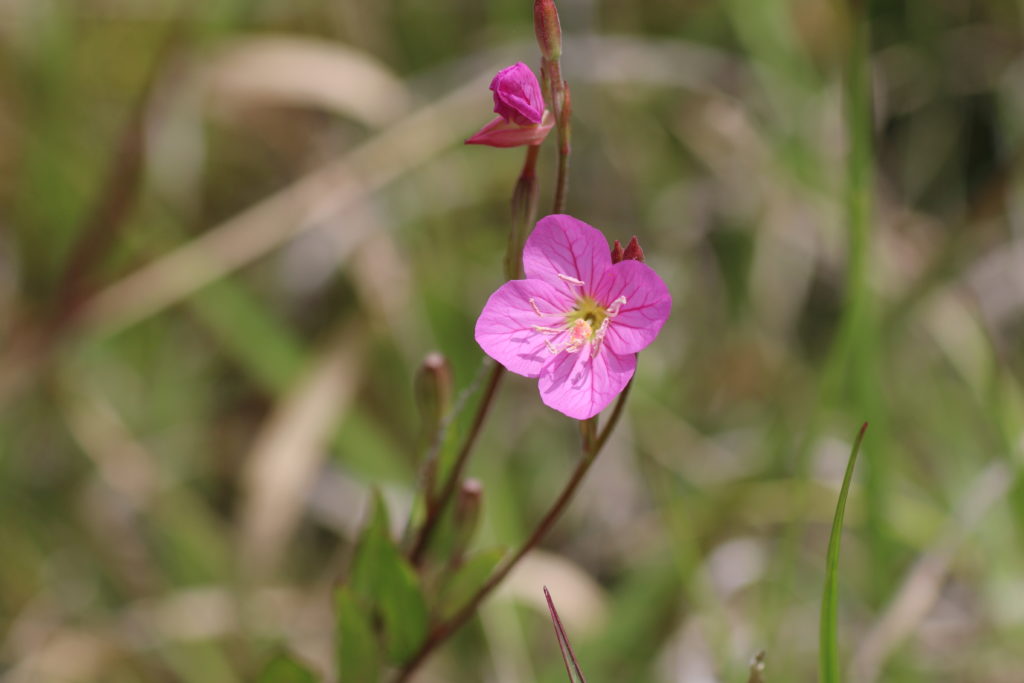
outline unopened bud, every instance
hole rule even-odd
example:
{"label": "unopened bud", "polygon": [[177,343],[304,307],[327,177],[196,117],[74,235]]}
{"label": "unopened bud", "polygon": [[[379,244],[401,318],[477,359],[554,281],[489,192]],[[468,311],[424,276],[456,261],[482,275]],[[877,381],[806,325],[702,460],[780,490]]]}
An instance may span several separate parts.
{"label": "unopened bud", "polygon": [[443,421],[451,406],[453,387],[451,368],[446,358],[438,352],[431,352],[425,358],[417,372],[414,382],[415,397],[420,412],[424,447],[429,444],[440,429]]}
{"label": "unopened bud", "polygon": [[559,17],[554,0],[534,0],[534,15],[535,31],[540,51],[545,59],[554,61],[560,59],[562,48],[562,40]]}
{"label": "unopened bud", "polygon": [[474,478],[470,478],[463,481],[459,489],[455,503],[453,525],[454,529],[453,550],[453,556],[461,556],[471,541],[479,521],[482,505],[483,487],[480,481]]}
{"label": "unopened bud", "polygon": [[623,248],[621,244],[618,240],[614,240],[613,246],[611,250],[611,260],[613,264],[621,262],[623,259]]}
{"label": "unopened bud", "polygon": [[623,252],[622,260],[635,260],[643,263],[645,260],[644,252],[640,246],[636,236],[633,236]]}

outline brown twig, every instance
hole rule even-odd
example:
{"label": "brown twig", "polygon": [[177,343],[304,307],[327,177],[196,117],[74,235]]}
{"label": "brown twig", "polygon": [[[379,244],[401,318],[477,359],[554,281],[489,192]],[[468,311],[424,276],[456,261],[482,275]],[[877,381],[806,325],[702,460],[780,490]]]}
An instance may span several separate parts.
{"label": "brown twig", "polygon": [[64,327],[91,293],[90,280],[96,268],[111,250],[136,202],[141,188],[147,120],[154,108],[153,101],[160,74],[178,52],[185,37],[187,13],[184,9],[171,27],[154,61],[149,74],[130,111],[116,143],[109,168],[94,205],[77,232],[77,237],[56,289],[55,304],[48,330],[55,332]]}
{"label": "brown twig", "polygon": [[37,317],[27,315],[0,347],[0,406],[22,390],[45,363],[62,338],[72,326],[81,307],[91,293],[90,280],[99,264],[110,251],[140,192],[143,163],[145,126],[154,109],[154,93],[162,72],[186,39],[187,11],[184,7],[170,29],[154,60],[146,80],[134,101],[115,143],[107,172],[93,204],[76,232],[78,236],[54,290],[53,303]]}

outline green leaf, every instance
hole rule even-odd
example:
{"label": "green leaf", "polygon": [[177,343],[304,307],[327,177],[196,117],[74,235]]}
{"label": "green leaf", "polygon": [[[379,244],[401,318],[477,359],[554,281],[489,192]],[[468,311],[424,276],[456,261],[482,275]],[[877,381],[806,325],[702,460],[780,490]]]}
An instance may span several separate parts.
{"label": "green leaf", "polygon": [[350,574],[349,583],[355,597],[368,607],[376,606],[382,593],[383,577],[381,569],[388,563],[390,539],[388,513],[378,492],[374,492],[371,516],[358,542]]}
{"label": "green leaf", "polygon": [[401,554],[390,536],[387,510],[378,492],[374,496],[372,517],[361,538],[353,563],[350,582],[354,598],[365,609],[369,609],[380,620],[389,658],[393,663],[401,663],[414,655],[426,636],[428,624],[427,606],[419,582],[419,577]]}
{"label": "green leaf", "polygon": [[418,576],[396,551],[393,573],[389,572],[385,592],[382,597],[381,608],[386,629],[389,656],[395,663],[403,663],[414,655],[426,637],[428,622],[428,613],[425,599],[420,589]]}
{"label": "green leaf", "polygon": [[440,592],[438,603],[441,620],[446,620],[460,610],[484,583],[507,552],[502,548],[492,548],[469,555],[463,563],[444,584]]}
{"label": "green leaf", "polygon": [[257,678],[257,683],[315,683],[319,680],[313,672],[289,655],[282,653],[272,659]]}
{"label": "green leaf", "polygon": [[360,610],[349,588],[343,587],[335,592],[335,602],[337,629],[337,657],[339,668],[339,675],[342,682],[371,683],[380,679],[380,655],[376,638],[369,620]]}
{"label": "green leaf", "polygon": [[838,652],[838,566],[845,507],[857,457],[868,425],[864,423],[854,443],[844,477],[833,522],[827,553],[826,577],[822,602],[820,625],[820,683],[839,683],[841,679]]}

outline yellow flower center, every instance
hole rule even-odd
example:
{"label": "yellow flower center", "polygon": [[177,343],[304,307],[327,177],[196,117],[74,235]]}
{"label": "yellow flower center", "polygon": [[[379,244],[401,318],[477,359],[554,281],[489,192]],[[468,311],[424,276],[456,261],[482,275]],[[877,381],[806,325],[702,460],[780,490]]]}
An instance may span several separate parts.
{"label": "yellow flower center", "polygon": [[575,310],[568,313],[566,317],[566,321],[569,325],[574,326],[581,322],[585,323],[592,331],[600,328],[602,324],[609,316],[609,311],[590,296],[583,296],[577,299]]}

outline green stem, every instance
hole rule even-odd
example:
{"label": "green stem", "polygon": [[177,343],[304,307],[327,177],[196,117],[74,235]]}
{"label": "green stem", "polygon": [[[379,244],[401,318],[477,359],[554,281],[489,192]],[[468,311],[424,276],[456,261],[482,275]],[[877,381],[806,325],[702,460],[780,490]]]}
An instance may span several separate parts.
{"label": "green stem", "polygon": [[558,143],[558,160],[553,213],[564,213],[565,209],[568,187],[571,127],[571,101],[568,87],[561,75],[560,60],[543,60],[542,71],[549,88],[553,116],[555,120]]}
{"label": "green stem", "polygon": [[492,404],[505,369],[502,365],[495,363],[492,369],[483,396],[475,414],[470,429],[438,495],[434,497],[427,493],[426,498],[428,502],[427,516],[418,534],[409,555],[410,559],[414,565],[419,565],[446,507],[451,500]]}
{"label": "green stem", "polygon": [[[484,393],[464,442],[439,492],[435,496],[434,485],[440,448],[444,435],[440,434],[437,440],[438,449],[433,449],[426,466],[424,498],[426,502],[426,517],[412,546],[409,556],[414,565],[419,565],[446,507],[453,497],[494,399],[505,369],[499,364],[495,364],[490,374]],[[537,200],[536,166],[539,153],[539,145],[532,145],[527,148],[523,166],[511,199],[511,208],[512,223],[505,258],[505,274],[510,280],[521,276],[523,244],[536,215]]]}
{"label": "green stem", "polygon": [[527,539],[514,554],[502,563],[459,611],[448,620],[437,624],[430,632],[418,651],[403,667],[393,683],[404,683],[435,649],[445,641],[473,616],[479,606],[517,565],[546,535],[562,515],[597,457],[622,413],[622,408],[628,396],[630,383],[619,396],[607,425],[598,435],[596,417],[580,422],[581,440],[581,458],[561,492]]}

